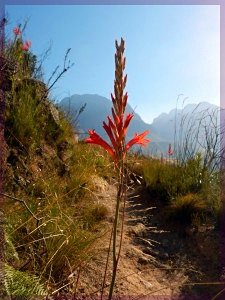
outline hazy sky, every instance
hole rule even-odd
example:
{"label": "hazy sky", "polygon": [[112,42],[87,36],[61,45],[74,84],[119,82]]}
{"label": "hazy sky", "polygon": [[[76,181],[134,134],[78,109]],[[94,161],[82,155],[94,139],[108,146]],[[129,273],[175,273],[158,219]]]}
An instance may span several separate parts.
{"label": "hazy sky", "polygon": [[110,94],[113,90],[114,68],[115,39],[124,38],[126,43],[126,54],[127,61],[126,72],[128,76],[127,88],[130,104],[145,121],[151,123],[153,119],[163,112],[167,112],[176,107],[176,100],[178,95],[183,94],[177,107],[182,107],[182,100],[187,97],[186,103],[195,103],[206,101],[219,105],[220,101],[220,31],[219,6],[205,5],[122,5],[93,5],[53,6],[21,5],[5,7],[9,18],[9,35],[13,27],[29,18],[29,21],[24,38],[32,41],[32,51],[40,56],[48,47],[52,43],[51,53],[44,65],[47,79],[58,64],[62,65],[65,53],[68,48],[72,48],[70,55],[70,60],[75,63],[74,67],[59,81],[53,93],[55,99],[59,100],[68,95],[89,93],[98,94],[110,98]]}

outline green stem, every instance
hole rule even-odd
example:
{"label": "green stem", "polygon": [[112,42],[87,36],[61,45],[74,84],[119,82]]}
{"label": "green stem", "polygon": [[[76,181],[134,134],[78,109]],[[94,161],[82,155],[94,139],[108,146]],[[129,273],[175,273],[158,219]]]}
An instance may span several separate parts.
{"label": "green stem", "polygon": [[110,252],[112,239],[113,233],[113,225],[112,227],[110,239],[108,250],[106,263],[105,268],[104,276],[102,286],[101,294],[101,298],[100,300],[104,299],[103,298],[103,295],[105,286],[107,271],[109,259]]}
{"label": "green stem", "polygon": [[120,251],[119,251],[117,256],[116,249],[117,235],[117,231],[119,216],[119,212],[120,204],[122,199],[124,186],[124,162],[122,158],[119,168],[119,175],[118,173],[119,178],[119,182],[117,195],[117,199],[115,215],[113,230],[113,245],[112,249],[113,255],[113,270],[112,277],[110,285],[109,295],[108,300],[110,300],[112,299],[113,291],[115,283],[116,276],[119,259],[120,255]]}
{"label": "green stem", "polygon": [[109,297],[108,299],[111,300],[112,298],[113,291],[115,283],[117,267],[118,260],[116,256],[116,249],[117,231],[118,221],[119,213],[120,201],[120,197],[118,197],[119,193],[118,193],[117,197],[117,201],[116,208],[114,224],[113,231],[113,272],[110,286]]}

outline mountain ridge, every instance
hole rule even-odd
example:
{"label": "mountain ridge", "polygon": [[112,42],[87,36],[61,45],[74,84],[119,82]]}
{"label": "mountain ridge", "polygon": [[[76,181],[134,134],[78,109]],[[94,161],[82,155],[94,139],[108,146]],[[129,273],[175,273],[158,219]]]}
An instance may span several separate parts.
{"label": "mountain ridge", "polygon": [[[162,112],[158,117],[154,118],[152,123],[147,123],[143,121],[140,115],[134,111],[128,102],[127,106],[126,113],[133,113],[134,115],[129,127],[127,135],[127,139],[131,139],[135,133],[140,133],[146,130],[150,131],[149,137],[152,141],[144,152],[157,153],[166,153],[169,143],[174,143],[174,131],[176,124],[180,124],[183,115],[193,115],[194,110],[198,115],[201,111],[209,109],[209,110],[218,109],[219,107],[213,104],[206,102],[202,102],[198,104],[188,104],[183,108],[179,109],[175,108],[168,112]],[[81,95],[77,94],[64,98],[60,101],[59,105],[70,117],[75,126],[83,137],[88,131],[88,129],[94,129],[104,138],[108,138],[102,126],[102,122],[106,119],[108,115],[111,115],[111,110],[112,104],[111,100],[103,96],[96,94],[87,94],[89,93]],[[81,107],[85,105],[86,104],[84,111],[80,115],[78,125],[73,122],[78,113]]]}

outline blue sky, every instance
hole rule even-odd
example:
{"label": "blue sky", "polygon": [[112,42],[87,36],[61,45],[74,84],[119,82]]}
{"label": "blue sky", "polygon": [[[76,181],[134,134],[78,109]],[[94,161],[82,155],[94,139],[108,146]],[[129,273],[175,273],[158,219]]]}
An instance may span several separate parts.
{"label": "blue sky", "polygon": [[51,53],[44,65],[46,79],[58,64],[62,65],[66,50],[71,47],[70,60],[76,64],[58,83],[53,92],[54,99],[58,101],[68,95],[89,93],[98,94],[110,98],[110,94],[113,90],[114,68],[115,39],[124,38],[126,43],[126,56],[127,60],[126,71],[128,75],[127,89],[129,97],[129,103],[144,120],[149,123],[162,112],[167,112],[176,107],[176,100],[179,94],[184,94],[179,99],[178,107],[182,106],[183,98],[188,97],[185,103],[198,103],[202,101],[207,101],[219,105],[220,101],[220,13],[219,6],[195,5],[100,5],[47,6],[27,5],[7,5],[6,10],[9,20],[8,31],[10,35],[13,27],[29,18],[24,38],[32,41],[32,51],[39,56],[52,44]]}

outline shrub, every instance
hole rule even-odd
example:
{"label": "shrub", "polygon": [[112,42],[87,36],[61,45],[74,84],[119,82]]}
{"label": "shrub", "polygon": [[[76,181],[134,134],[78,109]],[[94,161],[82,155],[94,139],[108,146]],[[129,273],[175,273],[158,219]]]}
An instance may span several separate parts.
{"label": "shrub", "polygon": [[199,220],[199,223],[202,219],[206,210],[206,204],[200,195],[191,193],[187,194],[182,196],[179,196],[172,200],[167,210],[167,213],[169,217],[173,220],[177,221],[185,226],[193,224],[193,221],[197,226]]}
{"label": "shrub", "polygon": [[143,167],[143,175],[147,185],[150,191],[154,191],[159,194],[163,195],[166,200],[168,200],[176,196],[180,195],[184,195],[188,193],[198,193],[202,191],[203,187],[208,185],[209,181],[209,172],[202,167],[201,161],[201,157],[197,154],[194,158],[189,160],[185,163],[181,164],[169,163],[162,162],[159,160],[154,160],[150,159],[144,162]]}
{"label": "shrub", "polygon": [[184,194],[189,191],[190,187],[190,182],[188,182],[185,173],[186,169],[182,166],[164,163],[158,160],[149,160],[144,164],[143,169],[143,174],[147,187],[151,193],[158,197],[163,201],[167,202],[173,197],[179,194]]}
{"label": "shrub", "polygon": [[219,172],[205,169],[200,154],[196,154],[194,157],[181,164],[173,162],[165,162],[155,159],[142,159],[138,168],[139,174],[141,169],[148,190],[152,197],[156,197],[168,206],[165,210],[171,218],[182,220],[188,224],[192,224],[194,220],[198,223],[202,222],[205,218],[214,222],[218,222],[221,208],[220,191],[220,179]]}

